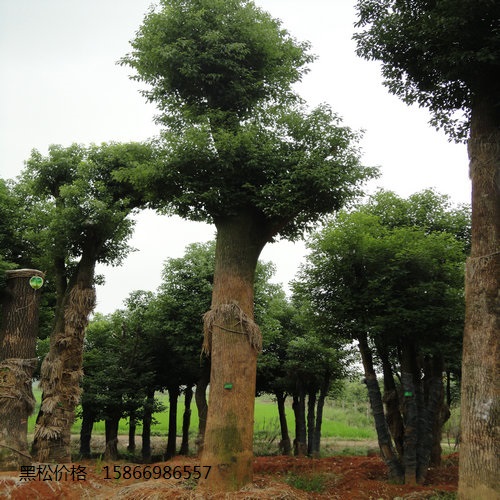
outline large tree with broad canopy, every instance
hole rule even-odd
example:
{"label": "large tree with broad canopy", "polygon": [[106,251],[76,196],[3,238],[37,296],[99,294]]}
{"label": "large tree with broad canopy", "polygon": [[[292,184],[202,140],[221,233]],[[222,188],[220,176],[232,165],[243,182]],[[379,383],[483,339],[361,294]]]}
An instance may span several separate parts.
{"label": "large tree with broad canopy", "polygon": [[375,172],[361,166],[356,145],[358,134],[343,126],[328,106],[323,105],[309,111],[292,91],[292,84],[300,80],[313,56],[308,53],[308,44],[297,42],[276,20],[247,0],[162,0],[158,9],[149,11],[131,44],[133,50],[121,60],[136,70],[134,78],[148,85],[143,94],[161,110],[158,120],[166,126],[158,145],[163,161],[149,170],[127,169],[121,175],[144,189],[151,204],[190,219],[212,222],[217,228],[214,283],[211,309],[205,316],[205,350],[211,357],[210,399],[202,462],[213,467],[206,486],[213,489],[236,490],[252,480],[252,447],[256,360],[262,343],[260,331],[253,319],[253,287],[256,262],[264,245],[276,238],[296,239],[323,215],[339,208],[358,193],[361,182]]}

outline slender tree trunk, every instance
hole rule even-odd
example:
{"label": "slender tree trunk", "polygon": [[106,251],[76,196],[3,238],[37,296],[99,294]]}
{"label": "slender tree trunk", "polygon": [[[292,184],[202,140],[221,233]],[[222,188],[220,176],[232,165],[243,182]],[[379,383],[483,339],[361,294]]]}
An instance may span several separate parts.
{"label": "slender tree trunk", "polygon": [[366,334],[361,334],[357,338],[365,374],[365,383],[367,387],[370,404],[374,418],[377,435],[382,458],[389,468],[389,474],[391,479],[402,483],[404,476],[403,468],[394,450],[384,413],[381,393],[374,368],[372,354],[368,343]]}
{"label": "slender tree trunk", "polygon": [[282,454],[287,456],[291,454],[291,444],[286,416],[285,408],[286,394],[278,390],[275,394],[277,402],[279,419],[281,432],[281,440],[279,446],[280,450]]}
{"label": "slender tree trunk", "polygon": [[[430,464],[434,441],[434,436],[438,433],[441,438],[441,411],[444,393],[442,379],[443,361],[441,356],[436,356],[432,359],[428,359],[425,366],[427,383],[426,394],[426,403],[421,416],[422,424],[419,435],[418,448],[417,482],[421,485],[425,481],[428,469]],[[439,442],[439,450],[441,448]]]}
{"label": "slender tree trunk", "polygon": [[137,423],[136,420],[135,412],[130,413],[129,422],[128,442],[127,451],[134,454],[136,447],[135,439]]}
{"label": "slender tree trunk", "polygon": [[85,331],[91,313],[95,305],[94,277],[96,248],[94,241],[89,250],[84,250],[76,271],[67,287],[56,317],[55,327],[51,337],[50,349],[42,364],[40,386],[43,392],[42,401],[35,428],[35,436],[32,450],[34,458],[40,462],[71,463],[71,427],[75,418],[75,409],[79,402],[81,393],[80,382],[82,376],[83,346]]}
{"label": "slender tree trunk", "polygon": [[204,317],[205,331],[204,350],[211,355],[211,370],[209,404],[202,461],[204,465],[212,465],[211,473],[201,486],[214,490],[235,491],[253,480],[253,437],[257,355],[261,348],[262,342],[260,331],[253,320],[254,275],[258,257],[268,238],[263,234],[265,229],[261,220],[252,214],[216,219],[217,231],[215,269],[211,310]]}
{"label": "slender tree trunk", "polygon": [[307,415],[307,455],[311,457],[313,453],[313,449],[315,426],[315,420],[316,398],[316,389],[311,389],[308,394]]}
{"label": "slender tree trunk", "polygon": [[20,466],[32,464],[27,441],[27,421],[35,406],[35,401],[32,390],[32,377],[37,365],[36,350],[36,342],[38,330],[40,291],[30,286],[30,277],[44,278],[44,273],[30,269],[7,271],[7,296],[2,308],[2,324],[0,332],[0,470],[19,470]]}
{"label": "slender tree trunk", "polygon": [[151,429],[152,419],[154,404],[154,391],[149,390],[147,394],[146,399],[144,406],[143,420],[142,443],[142,447],[141,452],[143,463],[151,463]]}
{"label": "slender tree trunk", "polygon": [[193,396],[193,389],[189,384],[184,393],[184,402],[185,400],[182,428],[182,439],[181,446],[179,451],[179,455],[183,455],[185,456],[189,455],[189,435],[191,416],[191,404]]}
{"label": "slender tree trunk", "polygon": [[446,374],[446,404],[450,409],[451,407],[452,400],[451,391],[451,371],[447,369]]}
{"label": "slender tree trunk", "polygon": [[293,396],[293,400],[292,407],[294,412],[295,422],[294,456],[305,456],[307,451],[307,433],[306,422],[305,399],[305,391],[300,381],[297,385],[297,392]]}
{"label": "slender tree trunk", "polygon": [[500,115],[498,109],[498,93],[486,89],[482,94],[478,92],[472,105],[470,139],[468,145],[472,186],[472,236],[471,254],[466,266],[466,312],[462,364],[461,403],[461,435],[459,477],[459,499],[499,498],[500,484],[500,421],[500,205]]}
{"label": "slender tree trunk", "polygon": [[415,375],[416,367],[415,350],[409,342],[402,345],[401,372],[402,388],[404,401],[403,406],[403,410],[405,421],[404,448],[404,458],[405,484],[415,485],[417,480],[417,444],[419,436],[419,420],[417,388],[415,384]]}
{"label": "slender tree trunk", "polygon": [[210,378],[210,366],[207,362],[202,368],[199,380],[196,385],[195,394],[195,400],[197,408],[199,421],[198,428],[198,436],[196,442],[198,455],[200,456],[203,450],[205,432],[208,409],[208,405],[206,395],[206,393]]}
{"label": "slender tree trunk", "polygon": [[93,427],[95,420],[95,415],[90,404],[82,401],[82,420],[80,434],[80,455],[84,458],[91,458],[91,446],[90,446],[92,434]]}
{"label": "slender tree trunk", "polygon": [[105,460],[113,461],[118,459],[118,433],[120,417],[121,415],[117,413],[108,417],[105,421],[105,440],[106,440],[104,456]]}
{"label": "slender tree trunk", "polygon": [[442,450],[441,446],[442,434],[442,430],[443,426],[449,418],[451,414],[448,405],[445,400],[445,389],[442,377],[444,369],[444,362],[442,356],[439,355],[434,357],[433,374],[436,380],[436,390],[437,408],[432,430],[432,440],[430,456],[430,465],[436,467],[441,465],[441,460]]}
{"label": "slender tree trunk", "polygon": [[177,412],[179,392],[179,386],[168,388],[169,400],[169,411],[168,434],[167,445],[165,457],[166,461],[172,458],[176,455],[177,424]]}
{"label": "slender tree trunk", "polygon": [[321,433],[323,413],[324,406],[327,395],[329,390],[330,384],[330,377],[325,375],[319,394],[317,405],[316,418],[316,422],[314,432],[313,448],[312,453],[314,457],[319,457],[320,453],[321,439]]}
{"label": "slender tree trunk", "polygon": [[384,388],[383,401],[385,405],[386,412],[386,420],[397,452],[399,457],[403,457],[404,424],[400,409],[400,403],[398,391],[395,382],[387,348],[383,341],[376,339],[375,342],[377,352],[382,363]]}

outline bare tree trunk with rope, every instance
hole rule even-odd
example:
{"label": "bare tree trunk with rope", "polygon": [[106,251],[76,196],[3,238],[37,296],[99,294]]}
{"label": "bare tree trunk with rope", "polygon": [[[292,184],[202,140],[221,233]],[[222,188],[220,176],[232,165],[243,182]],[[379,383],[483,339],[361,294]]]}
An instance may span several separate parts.
{"label": "bare tree trunk with rope", "polygon": [[40,294],[39,287],[43,282],[44,273],[30,269],[7,271],[7,297],[2,308],[2,326],[0,332],[0,470],[19,470],[21,465],[28,465],[32,462],[27,441],[27,422],[34,409],[35,401],[32,390],[32,377],[37,364],[36,351],[36,343],[38,328]]}

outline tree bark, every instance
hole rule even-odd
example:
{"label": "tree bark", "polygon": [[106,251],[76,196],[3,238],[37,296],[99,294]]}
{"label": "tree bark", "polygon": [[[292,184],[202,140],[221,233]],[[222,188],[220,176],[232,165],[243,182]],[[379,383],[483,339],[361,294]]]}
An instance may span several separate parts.
{"label": "tree bark", "polygon": [[168,433],[167,446],[165,455],[165,459],[168,460],[172,458],[176,455],[177,424],[177,412],[179,392],[179,386],[168,388],[169,400],[169,412]]}
{"label": "tree bark", "polygon": [[93,427],[95,420],[95,415],[91,407],[88,403],[82,402],[82,420],[80,434],[80,455],[84,458],[91,458],[91,446],[90,446]]}
{"label": "tree bark", "polygon": [[40,271],[29,269],[6,271],[7,283],[6,298],[2,308],[2,324],[0,332],[0,470],[19,470],[20,466],[32,464],[27,441],[27,421],[35,406],[35,401],[32,390],[32,377],[37,365],[36,350],[36,342],[38,330],[40,291],[30,286],[30,278],[34,276],[43,278],[44,274]]}
{"label": "tree bark", "polygon": [[375,342],[376,349],[382,364],[384,389],[383,400],[385,407],[386,420],[397,452],[399,457],[403,457],[404,453],[403,449],[404,431],[404,425],[402,416],[400,410],[400,400],[397,388],[395,382],[392,368],[387,347],[383,341],[376,339]]}
{"label": "tree bark", "polygon": [[322,385],[320,389],[319,395],[317,403],[316,420],[314,432],[313,449],[311,454],[315,457],[320,457],[321,433],[323,413],[324,406],[327,395],[329,390],[330,384],[330,377],[325,375]]}
{"label": "tree bark", "polygon": [[202,368],[199,380],[196,385],[195,394],[195,400],[197,407],[199,421],[198,428],[198,436],[196,441],[198,457],[200,456],[203,450],[204,439],[205,433],[208,408],[206,393],[210,378],[210,368],[209,364],[205,364]]}
{"label": "tree bark", "polygon": [[277,402],[279,419],[281,432],[281,440],[279,445],[280,451],[283,455],[287,455],[287,456],[291,454],[291,444],[286,416],[285,407],[286,396],[284,392],[277,391],[275,394]]}
{"label": "tree bark", "polygon": [[365,381],[374,418],[378,441],[379,446],[382,458],[389,468],[389,475],[391,479],[398,482],[402,482],[404,478],[404,474],[402,466],[394,450],[384,413],[382,398],[375,370],[374,370],[372,354],[368,342],[366,334],[360,334],[357,338],[365,374]]}
{"label": "tree bark", "polygon": [[128,442],[127,451],[131,453],[134,453],[136,448],[135,440],[136,430],[137,425],[136,420],[135,414],[136,413],[132,412],[129,417],[129,423]]}
{"label": "tree bark", "polygon": [[[80,382],[82,376],[83,342],[88,319],[95,306],[94,273],[97,248],[96,242],[92,242],[83,252],[75,273],[66,287],[62,301],[58,305],[55,327],[51,336],[50,349],[42,364],[40,386],[43,392],[41,406],[37,418],[32,452],[35,459],[40,462],[71,463],[71,427],[75,418],[75,409],[79,402],[81,393]],[[56,281],[61,283],[65,279],[59,277]]]}
{"label": "tree bark", "polygon": [[451,414],[447,403],[445,400],[445,389],[442,377],[444,370],[444,362],[442,356],[439,355],[435,357],[433,371],[436,378],[436,388],[439,394],[436,394],[437,402],[437,413],[433,424],[432,433],[432,440],[430,456],[430,466],[437,467],[441,465],[442,447],[441,449],[442,430],[443,426],[450,417]]}
{"label": "tree bark", "polygon": [[253,437],[257,355],[262,345],[261,333],[253,320],[254,277],[257,261],[261,251],[268,239],[265,235],[265,224],[256,214],[249,213],[215,220],[217,230],[214,281],[211,309],[204,317],[205,329],[204,351],[211,353],[210,393],[202,463],[212,466],[210,476],[200,484],[212,490],[236,491],[253,480]]}
{"label": "tree bark", "polygon": [[472,104],[470,137],[468,145],[472,186],[472,227],[471,254],[466,267],[466,310],[462,364],[461,403],[461,435],[459,477],[459,498],[464,499],[498,498],[500,489],[500,396],[500,194],[500,114],[498,104],[498,93],[488,89],[477,92]]}
{"label": "tree bark", "polygon": [[441,356],[437,355],[430,359],[428,359],[425,365],[426,391],[425,406],[420,417],[422,422],[419,434],[417,453],[418,458],[417,473],[417,482],[422,485],[425,480],[431,460],[431,455],[434,443],[434,436],[438,433],[441,437],[441,410],[443,402],[444,392],[442,379],[443,361]]}
{"label": "tree bark", "polygon": [[104,459],[109,461],[113,461],[118,459],[118,435],[119,423],[121,415],[120,414],[116,414],[108,417],[105,421],[105,438],[106,442],[105,447]]}
{"label": "tree bark", "polygon": [[416,375],[416,363],[414,346],[407,342],[402,345],[401,370],[401,377],[403,396],[403,411],[405,424],[404,443],[404,455],[403,459],[405,478],[405,484],[416,485],[417,479],[417,444],[419,437],[419,422],[418,399],[417,388],[415,383]]}
{"label": "tree bark", "polygon": [[187,386],[184,392],[184,408],[182,428],[182,439],[181,446],[179,451],[179,455],[185,456],[189,455],[189,435],[191,416],[191,404],[193,396],[193,387]]}
{"label": "tree bark", "polygon": [[294,411],[295,423],[294,456],[305,456],[307,451],[307,433],[306,422],[305,399],[305,391],[301,383],[297,382],[297,392],[293,396],[292,410]]}
{"label": "tree bark", "polygon": [[307,455],[310,457],[313,453],[313,448],[315,428],[315,420],[316,398],[316,389],[311,389],[308,394],[307,415]]}
{"label": "tree bark", "polygon": [[146,399],[144,406],[143,420],[142,443],[142,447],[141,452],[143,463],[151,463],[151,429],[152,419],[154,404],[154,391],[149,390],[147,394]]}

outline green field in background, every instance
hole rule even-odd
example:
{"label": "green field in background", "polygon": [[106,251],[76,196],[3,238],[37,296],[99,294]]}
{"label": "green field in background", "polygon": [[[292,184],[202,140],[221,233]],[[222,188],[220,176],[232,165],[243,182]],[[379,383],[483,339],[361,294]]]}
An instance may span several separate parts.
{"label": "green field in background", "polygon": [[[322,437],[335,437],[352,440],[361,439],[376,439],[373,420],[364,407],[359,409],[343,409],[330,403],[325,404],[322,431]],[[255,433],[263,431],[280,434],[277,405],[269,396],[262,396],[255,399]],[[152,427],[152,435],[166,435],[168,430],[168,393],[158,393],[157,398],[165,405],[166,410],[153,416],[156,422]],[[41,391],[34,385],[34,394],[37,401],[37,405],[34,413],[30,418],[28,424],[28,432],[33,432],[36,416],[40,405]],[[290,436],[292,440],[295,431],[294,418],[290,399],[286,406],[286,413]],[[177,427],[177,434],[181,436],[184,405],[184,399],[181,395],[178,402]],[[198,416],[196,406],[193,399],[192,407],[190,432],[195,434],[198,426]],[[118,433],[123,434],[128,434],[128,419],[121,419]],[[101,421],[94,424],[93,432],[97,434],[104,434],[105,424]],[[72,428],[73,434],[79,434],[80,430],[81,420],[77,419]],[[139,424],[135,434],[140,435],[143,427]]]}

